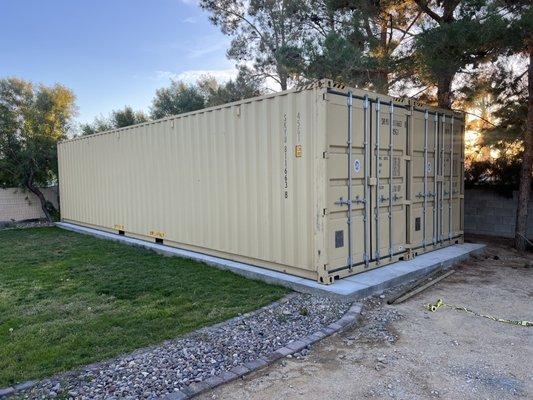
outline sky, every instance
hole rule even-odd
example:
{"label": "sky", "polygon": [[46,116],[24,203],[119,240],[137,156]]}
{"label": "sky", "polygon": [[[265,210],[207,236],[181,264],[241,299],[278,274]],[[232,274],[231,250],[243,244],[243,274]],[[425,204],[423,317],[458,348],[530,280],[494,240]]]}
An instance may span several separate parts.
{"label": "sky", "polygon": [[60,83],[73,90],[77,98],[78,122],[88,122],[101,115],[106,116],[114,109],[118,109],[128,105],[136,109],[148,111],[156,89],[169,85],[171,78],[194,82],[200,75],[208,73],[224,81],[235,74],[234,63],[226,59],[226,51],[231,41],[209,22],[207,13],[201,10],[196,0],[0,0],[0,78],[15,76],[38,83],[48,84]]}

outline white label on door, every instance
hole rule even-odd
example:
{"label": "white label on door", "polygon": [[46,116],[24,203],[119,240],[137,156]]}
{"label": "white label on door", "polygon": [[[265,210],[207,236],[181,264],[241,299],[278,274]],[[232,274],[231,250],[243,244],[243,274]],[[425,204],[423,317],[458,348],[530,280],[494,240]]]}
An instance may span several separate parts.
{"label": "white label on door", "polygon": [[359,160],[357,158],[354,162],[353,167],[354,165],[354,171],[357,173],[359,173],[361,168],[361,164]]}

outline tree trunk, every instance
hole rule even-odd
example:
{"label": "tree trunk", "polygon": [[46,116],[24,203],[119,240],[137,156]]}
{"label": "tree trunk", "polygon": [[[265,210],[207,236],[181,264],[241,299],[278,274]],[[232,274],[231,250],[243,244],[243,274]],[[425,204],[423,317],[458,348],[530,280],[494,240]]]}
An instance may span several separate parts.
{"label": "tree trunk", "polygon": [[36,195],[40,202],[41,206],[41,208],[48,222],[52,222],[52,218],[51,215],[46,206],[46,200],[43,194],[40,190],[34,183],[33,178],[34,180],[34,173],[30,171],[30,174],[26,183],[26,187],[33,193]]}
{"label": "tree trunk", "polygon": [[387,68],[388,58],[388,26],[386,21],[381,23],[380,30],[380,48],[379,52],[380,62],[378,66],[378,70],[376,74],[376,80],[375,85],[377,93],[388,94],[389,84],[388,83],[389,72]]}
{"label": "tree trunk", "polygon": [[[282,91],[283,91],[287,90],[288,86],[288,77],[286,73],[282,71],[278,73],[280,81],[280,86]],[[280,71],[281,69],[281,68],[277,70]]]}
{"label": "tree trunk", "polygon": [[452,105],[452,93],[451,88],[453,79],[453,75],[449,75],[445,74],[447,75],[442,75],[438,78],[437,89],[438,106],[447,109],[451,109]]}
{"label": "tree trunk", "polygon": [[531,185],[531,179],[533,159],[533,40],[530,40],[528,44],[529,59],[528,74],[528,103],[527,126],[524,138],[524,152],[520,178],[520,183],[518,195],[517,215],[514,241],[516,249],[522,252],[526,249],[527,220],[529,196]]}
{"label": "tree trunk", "polygon": [[[443,10],[442,15],[438,14],[429,7],[429,2],[426,0],[415,0],[415,3],[420,7],[418,8],[441,26],[452,25],[455,21],[454,13],[461,2],[457,0],[445,0],[437,3]],[[437,81],[437,90],[438,106],[447,109],[451,109],[452,105],[452,95],[451,86],[454,78],[457,71],[453,71],[453,73],[444,74],[440,75]]]}

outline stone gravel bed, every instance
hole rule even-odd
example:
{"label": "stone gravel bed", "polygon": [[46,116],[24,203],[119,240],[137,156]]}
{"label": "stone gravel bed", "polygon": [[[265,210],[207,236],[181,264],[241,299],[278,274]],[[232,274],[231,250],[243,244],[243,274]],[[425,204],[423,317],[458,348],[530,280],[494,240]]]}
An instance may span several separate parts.
{"label": "stone gravel bed", "polygon": [[26,221],[0,221],[0,230],[17,229],[23,229],[41,227],[51,227],[56,225],[52,222],[49,222],[45,220],[28,220]]}
{"label": "stone gravel bed", "polygon": [[24,398],[38,399],[51,398],[93,399],[154,399],[164,397],[170,393],[186,390],[188,386],[225,373],[234,368],[267,355],[308,335],[315,333],[338,320],[348,311],[351,305],[327,298],[303,294],[291,294],[282,300],[259,310],[210,327],[204,328],[182,337],[108,361],[93,365],[41,381],[30,389],[19,394]]}

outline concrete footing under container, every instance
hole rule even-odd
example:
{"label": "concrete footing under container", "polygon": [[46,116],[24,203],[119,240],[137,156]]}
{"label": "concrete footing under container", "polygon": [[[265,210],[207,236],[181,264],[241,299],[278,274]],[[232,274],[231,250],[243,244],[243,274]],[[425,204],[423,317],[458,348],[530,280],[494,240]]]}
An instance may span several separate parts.
{"label": "concrete footing under container", "polygon": [[409,261],[401,261],[338,280],[332,284],[326,285],[307,279],[251,265],[220,258],[199,253],[158,244],[69,223],[60,222],[56,224],[60,228],[101,238],[120,242],[149,249],[168,256],[178,256],[199,261],[218,268],[225,269],[246,277],[284,286],[300,292],[326,296],[335,298],[345,301],[352,301],[380,293],[391,287],[411,281],[436,270],[448,268],[459,262],[463,261],[473,254],[482,252],[486,245],[470,243],[457,244],[423,254]]}

